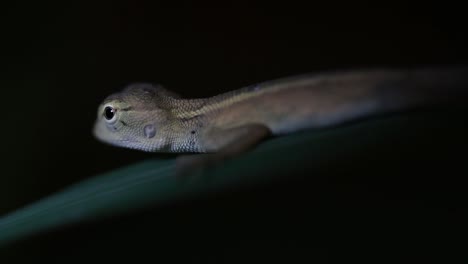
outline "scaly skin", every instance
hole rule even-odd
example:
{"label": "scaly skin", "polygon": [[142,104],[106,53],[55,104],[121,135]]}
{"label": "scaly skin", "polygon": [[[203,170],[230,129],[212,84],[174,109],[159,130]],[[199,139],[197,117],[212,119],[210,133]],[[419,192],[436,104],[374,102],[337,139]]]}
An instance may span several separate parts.
{"label": "scaly skin", "polygon": [[[278,136],[308,129],[316,129],[332,126],[382,113],[405,110],[410,108],[450,102],[464,92],[467,84],[468,72],[467,68],[421,68],[419,69],[393,70],[387,69],[333,72],[295,76],[262,83],[208,98],[184,99],[160,86],[144,83],[131,84],[122,91],[111,95],[105,99],[98,109],[94,130],[95,137],[102,142],[116,146],[150,152],[204,153],[217,152],[219,156],[204,156],[212,160],[223,159],[237,155],[254,146],[271,135]],[[111,110],[106,119],[106,107]]]}

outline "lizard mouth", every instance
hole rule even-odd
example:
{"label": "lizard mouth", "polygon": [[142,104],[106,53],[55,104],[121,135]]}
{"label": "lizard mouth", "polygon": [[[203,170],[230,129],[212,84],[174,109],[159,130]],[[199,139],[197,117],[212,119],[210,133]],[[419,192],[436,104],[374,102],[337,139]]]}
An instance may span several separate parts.
{"label": "lizard mouth", "polygon": [[122,139],[117,140],[120,142],[127,143],[139,143],[141,142],[135,139],[124,138]]}
{"label": "lizard mouth", "polygon": [[141,145],[141,142],[137,140],[133,139],[124,138],[122,139],[106,139],[100,140],[103,142],[110,145],[115,146],[128,148],[133,149],[139,149]]}
{"label": "lizard mouth", "polygon": [[106,129],[100,124],[99,123],[94,126],[93,133],[94,137],[99,140],[106,143],[122,145],[131,144],[140,144],[141,142],[136,139],[130,138],[126,136],[125,136],[121,138],[119,136],[115,136]]}

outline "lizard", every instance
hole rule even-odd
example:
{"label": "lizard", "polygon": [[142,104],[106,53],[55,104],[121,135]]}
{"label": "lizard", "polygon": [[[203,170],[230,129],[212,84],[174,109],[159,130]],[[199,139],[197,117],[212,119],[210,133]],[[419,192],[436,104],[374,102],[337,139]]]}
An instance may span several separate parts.
{"label": "lizard", "polygon": [[270,137],[281,136],[309,129],[321,129],[385,113],[390,113],[414,108],[449,103],[461,99],[466,93],[468,74],[468,69],[463,67],[420,67],[418,68],[391,68],[357,69],[326,71],[289,76],[261,82],[209,97],[201,98],[184,98],[160,84],[145,82],[135,82],[129,84],[121,90],[106,97],[98,107],[93,133],[96,139],[109,145],[147,152],[173,153],[182,154],[177,157],[177,168],[182,172],[213,165],[240,155],[253,148]]}

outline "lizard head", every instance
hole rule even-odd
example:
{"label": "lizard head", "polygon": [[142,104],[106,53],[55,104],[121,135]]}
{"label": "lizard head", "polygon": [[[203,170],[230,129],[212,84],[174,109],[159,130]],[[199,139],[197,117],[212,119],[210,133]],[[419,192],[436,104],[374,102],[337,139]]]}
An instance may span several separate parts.
{"label": "lizard head", "polygon": [[93,130],[93,135],[100,141],[111,145],[145,151],[164,151],[168,148],[170,143],[167,136],[169,135],[171,114],[170,109],[171,103],[179,96],[159,86],[155,86],[147,83],[136,83],[128,86],[120,92],[110,95],[99,105],[96,119]]}

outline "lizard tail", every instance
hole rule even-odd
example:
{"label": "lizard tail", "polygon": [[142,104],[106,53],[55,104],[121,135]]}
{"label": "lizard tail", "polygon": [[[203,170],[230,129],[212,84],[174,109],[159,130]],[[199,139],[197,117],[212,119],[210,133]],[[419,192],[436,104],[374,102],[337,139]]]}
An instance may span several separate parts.
{"label": "lizard tail", "polygon": [[[317,107],[310,107],[299,113],[293,121],[283,122],[287,125],[279,126],[274,132],[282,133],[297,129],[308,128],[318,128],[338,125],[376,115],[407,111],[417,109],[459,105],[464,106],[468,99],[468,67],[451,67],[423,68],[419,68],[390,70],[390,69],[351,72],[347,74],[328,75],[323,82],[316,82],[314,87],[324,86],[323,90],[310,89],[311,97]],[[295,100],[302,100],[300,97]]]}
{"label": "lizard tail", "polygon": [[410,107],[428,106],[462,104],[466,102],[468,98],[468,67],[446,67],[430,68],[423,68],[411,69],[400,72],[399,77],[389,81],[382,82],[382,85],[376,87],[379,100],[384,110],[393,110],[404,109]]}

